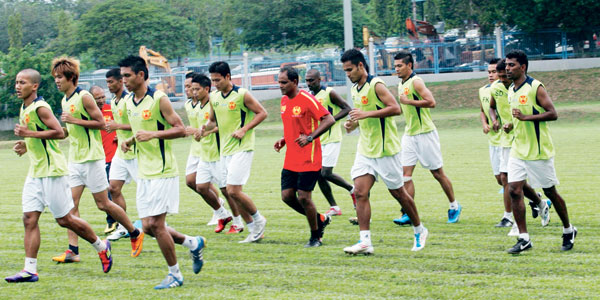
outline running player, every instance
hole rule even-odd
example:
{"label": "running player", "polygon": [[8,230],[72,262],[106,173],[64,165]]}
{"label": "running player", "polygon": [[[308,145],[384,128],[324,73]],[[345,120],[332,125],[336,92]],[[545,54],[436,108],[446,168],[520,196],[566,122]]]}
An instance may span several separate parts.
{"label": "running player", "polygon": [[[501,130],[502,126],[511,122],[512,118],[510,106],[508,99],[508,87],[512,84],[512,80],[507,77],[506,70],[505,59],[498,62],[496,67],[497,71],[498,80],[491,85],[491,93],[489,114],[493,124],[493,130]],[[504,197],[504,203],[511,203],[511,197],[509,193],[507,178],[509,156],[514,138],[513,132],[502,132],[500,140],[501,143],[500,164],[499,168],[501,181],[503,185]],[[534,219],[541,214],[541,222],[542,226],[547,226],[550,220],[550,215],[549,211],[551,204],[550,200],[541,201],[541,194],[536,193],[535,191],[529,184],[525,183],[523,187],[524,196],[531,200],[528,201],[532,209],[532,215]],[[513,221],[511,230],[508,235],[513,236],[518,235],[518,228]],[[504,217],[501,221],[499,225],[506,223],[506,212]],[[508,207],[512,215],[512,208],[510,204]],[[512,221],[512,218],[508,220]]]}
{"label": "running player", "polygon": [[570,224],[566,203],[557,191],[556,186],[559,182],[556,176],[554,165],[554,158],[555,152],[547,122],[556,120],[558,116],[552,101],[543,84],[539,81],[527,75],[528,63],[527,55],[522,50],[516,50],[506,54],[506,75],[513,81],[508,90],[508,97],[512,114],[512,123],[502,125],[505,131],[515,133],[508,163],[508,180],[509,190],[512,201],[513,214],[519,230],[518,242],[507,251],[513,255],[532,248],[532,243],[526,228],[525,207],[523,201],[523,187],[527,178],[533,188],[542,188],[545,194],[551,201],[563,224],[562,246],[561,250],[567,251],[573,248],[575,238],[578,230]]}
{"label": "running player", "polygon": [[340,207],[337,204],[331,190],[330,182],[347,190],[350,194],[354,203],[356,202],[353,192],[353,186],[346,181],[340,176],[332,172],[337,162],[341,148],[342,132],[340,120],[348,115],[351,108],[332,88],[321,85],[321,79],[320,72],[316,69],[310,69],[306,74],[306,83],[311,92],[319,102],[322,105],[332,114],[336,122],[330,129],[323,133],[320,137],[322,157],[322,167],[318,182],[321,191],[329,203],[330,207],[326,214],[330,216],[338,216],[342,214]]}
{"label": "running player", "polygon": [[[108,179],[112,160],[115,154],[117,146],[118,145],[115,132],[108,132],[104,129],[100,129],[102,141],[102,143],[105,155],[105,168],[107,175]],[[106,103],[106,96],[103,88],[99,86],[92,86],[89,91],[101,111],[105,121],[105,123],[111,122],[113,118],[112,116],[111,105]],[[118,223],[107,213],[106,221],[107,219],[107,225],[104,231],[105,234],[109,234],[115,231]],[[113,200],[109,191],[108,196],[109,200]]]}
{"label": "running player", "polygon": [[380,78],[369,76],[364,57],[360,51],[352,49],[345,52],[341,58],[343,69],[348,77],[354,84],[351,90],[354,108],[349,114],[351,118],[343,124],[349,133],[360,126],[360,133],[356,156],[351,172],[354,184],[357,201],[357,213],[360,231],[360,241],[352,246],[344,248],[345,252],[351,254],[370,254],[374,251],[371,240],[370,228],[371,210],[369,199],[369,193],[377,178],[381,177],[391,194],[401,205],[412,221],[415,237],[412,251],[418,251],[424,248],[429,231],[421,224],[415,203],[404,187],[402,172],[400,141],[393,116],[401,114],[400,107],[384,83]]}
{"label": "running player", "polygon": [[133,136],[121,144],[123,151],[128,153],[134,146],[138,162],[138,178],[136,198],[137,210],[142,222],[144,231],[155,238],[168,265],[169,272],[166,278],[154,288],[161,289],[177,287],[183,285],[183,276],[179,268],[174,246],[174,242],[189,248],[193,262],[193,273],[199,273],[203,265],[203,251],[205,244],[205,240],[202,236],[192,237],[182,234],[167,226],[165,222],[167,213],[177,213],[179,206],[179,182],[178,171],[171,140],[185,135],[185,128],[180,118],[173,109],[169,98],[161,91],[153,89],[147,86],[148,72],[145,60],[138,56],[129,56],[119,62],[125,86],[131,93],[125,100],[125,107],[131,128]]}
{"label": "running player", "polygon": [[[238,233],[242,231],[244,227],[241,218],[233,200],[227,195],[225,182],[222,175],[222,168],[220,160],[220,150],[217,142],[218,136],[218,126],[210,131],[206,131],[204,136],[199,136],[199,128],[208,120],[210,113],[209,97],[211,86],[211,82],[209,78],[202,74],[195,74],[192,78],[190,90],[192,98],[186,102],[185,107],[190,122],[190,126],[186,128],[186,135],[195,135],[191,145],[186,170],[186,179],[188,186],[194,185],[197,191],[209,205],[213,208],[214,212],[218,217],[218,221],[215,230],[218,233],[224,230],[227,223],[233,220],[235,220],[228,233]],[[227,199],[234,214],[234,218],[219,201],[218,194],[213,191],[211,181],[219,186],[223,194]]]}
{"label": "running player", "polygon": [[[448,223],[454,223],[458,222],[462,208],[460,204],[455,199],[452,183],[443,170],[443,163],[438,133],[430,115],[430,108],[434,108],[436,103],[434,97],[421,78],[413,71],[414,61],[412,54],[407,51],[400,51],[394,58],[395,70],[402,81],[398,88],[399,102],[406,121],[405,132],[402,138],[402,161],[405,185],[407,191],[412,198],[416,195],[412,175],[417,162],[430,171],[435,179],[439,182],[449,201]],[[394,222],[400,225],[407,224],[411,220],[405,212],[400,219],[395,219]]]}
{"label": "running player", "polygon": [[211,111],[210,117],[206,124],[201,127],[199,135],[203,135],[214,128],[218,119],[219,139],[223,167],[227,185],[226,190],[241,210],[245,210],[250,215],[246,221],[250,233],[241,243],[255,242],[262,239],[266,224],[266,219],[259,212],[251,198],[242,191],[243,187],[249,178],[254,150],[254,128],[267,117],[267,112],[263,107],[246,89],[235,86],[231,81],[231,75],[229,65],[225,62],[220,61],[212,63],[209,67],[210,78],[217,89],[210,94]]}
{"label": "running player", "polygon": [[327,110],[310,94],[298,89],[299,76],[297,71],[293,68],[288,66],[281,69],[278,78],[280,89],[283,95],[281,102],[281,116],[283,124],[284,136],[275,143],[274,149],[278,152],[287,145],[283,169],[281,175],[282,200],[289,206],[299,213],[306,216],[310,229],[311,234],[308,242],[304,247],[317,247],[322,245],[321,239],[325,228],[330,222],[330,215],[319,214],[311,198],[311,193],[319,177],[321,169],[321,150],[319,136],[326,132],[335,124],[335,120]]}
{"label": "running player", "polygon": [[[98,208],[107,213],[126,228],[130,235],[132,248],[131,256],[136,257],[140,254],[143,244],[144,233],[135,228],[122,208],[108,199],[108,182],[105,170],[104,160],[105,156],[103,151],[100,131],[105,125],[104,119],[92,96],[88,92],[77,87],[79,75],[79,62],[73,58],[62,57],[55,59],[52,63],[52,71],[58,90],[64,94],[62,101],[62,111],[61,120],[66,123],[70,145],[69,156],[69,181],[74,203],[73,214],[79,216],[78,205],[85,187],[89,188]],[[55,261],[63,263],[79,261],[77,234],[68,230],[69,240],[69,247],[62,255],[51,258]]]}
{"label": "running player", "polygon": [[[502,147],[500,141],[502,133],[498,128],[492,128],[493,122],[490,116],[490,107],[491,91],[492,84],[498,80],[498,74],[496,68],[497,63],[502,59],[494,58],[488,63],[488,81],[490,82],[479,89],[480,111],[480,119],[483,129],[483,133],[487,135],[489,146],[489,155],[493,173],[499,186],[503,186],[500,174],[500,159]],[[503,203],[504,203],[505,211],[503,217],[499,223],[494,226],[498,227],[511,227],[513,223],[512,212],[510,204],[510,200],[505,197]]]}
{"label": "running player", "polygon": [[90,242],[99,254],[104,273],[109,272],[112,266],[112,258],[110,241],[101,241],[87,222],[71,213],[71,209],[74,207],[68,182],[68,172],[66,160],[59,147],[57,139],[65,139],[65,134],[58,121],[53,114],[51,108],[37,92],[41,79],[39,72],[32,69],[24,69],[17,74],[15,88],[17,97],[23,100],[20,112],[19,124],[15,125],[14,134],[23,137],[25,141],[17,141],[13,149],[20,157],[27,152],[30,160],[29,172],[25,181],[22,197],[23,219],[25,230],[25,265],[23,270],[12,276],[4,278],[8,282],[33,282],[38,281],[37,266],[37,256],[40,245],[40,232],[38,224],[41,214],[47,206],[59,225],[72,230],[79,236]]}

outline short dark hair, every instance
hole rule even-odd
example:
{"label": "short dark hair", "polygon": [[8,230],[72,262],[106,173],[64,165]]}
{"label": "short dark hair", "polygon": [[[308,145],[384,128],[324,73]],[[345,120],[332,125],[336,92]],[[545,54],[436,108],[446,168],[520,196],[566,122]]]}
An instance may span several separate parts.
{"label": "short dark hair", "polygon": [[194,76],[190,78],[192,78],[192,83],[197,83],[204,88],[209,87],[209,92],[210,90],[211,85],[211,81],[206,75],[202,74],[194,73]]}
{"label": "short dark hair", "polygon": [[209,73],[218,73],[225,78],[227,74],[231,75],[230,67],[229,67],[228,63],[227,63],[223,61],[219,61],[212,63],[209,67]]}
{"label": "short dark hair", "polygon": [[401,60],[406,64],[411,63],[411,69],[414,68],[414,59],[412,55],[409,51],[403,50],[396,54],[394,57],[395,60]]}
{"label": "short dark hair", "polygon": [[505,59],[501,59],[498,63],[497,61],[496,68],[496,70],[499,71],[505,71],[506,67]]}
{"label": "short dark hair", "polygon": [[512,59],[516,59],[519,64],[524,65],[522,64],[526,65],[526,67],[525,71],[527,72],[528,68],[528,60],[527,56],[525,52],[521,50],[513,50],[506,55],[506,58]]}
{"label": "short dark hair", "polygon": [[185,75],[185,79],[193,78],[195,76],[199,74],[200,73],[193,72],[189,72]]}
{"label": "short dark hair", "polygon": [[121,76],[120,69],[118,68],[111,68],[106,74],[106,78],[108,78],[112,77],[118,80],[122,79],[122,74]]}
{"label": "short dark hair", "polygon": [[147,80],[148,78],[148,70],[146,62],[142,57],[131,55],[121,60],[118,64],[119,67],[127,67],[131,68],[134,72],[136,74],[142,71],[144,72],[144,79]]}
{"label": "short dark hair", "polygon": [[354,65],[358,66],[359,62],[363,64],[368,71],[368,69],[366,61],[363,54],[359,51],[355,49],[351,49],[346,51],[342,54],[341,61],[343,63],[349,61]]}
{"label": "short dark hair", "polygon": [[488,64],[490,65],[497,64],[503,59],[500,58],[492,58],[489,62]]}
{"label": "short dark hair", "polygon": [[280,73],[286,72],[284,73],[286,73],[289,80],[292,81],[296,81],[296,84],[298,84],[299,80],[299,75],[296,69],[291,66],[286,66],[280,69]]}

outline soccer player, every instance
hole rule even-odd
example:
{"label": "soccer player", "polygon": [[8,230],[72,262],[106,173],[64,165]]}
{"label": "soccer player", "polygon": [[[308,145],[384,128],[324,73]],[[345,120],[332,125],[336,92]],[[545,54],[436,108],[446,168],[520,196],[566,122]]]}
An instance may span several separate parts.
{"label": "soccer player", "polygon": [[41,97],[36,94],[42,78],[37,70],[25,69],[17,73],[15,87],[17,97],[24,100],[20,110],[19,124],[15,125],[14,134],[25,139],[16,142],[13,149],[20,157],[27,152],[30,160],[30,165],[27,177],[24,184],[22,197],[23,219],[25,230],[25,264],[23,270],[12,276],[4,278],[8,282],[33,282],[38,281],[37,266],[37,256],[40,245],[40,232],[38,224],[41,214],[46,206],[60,226],[70,229],[77,234],[92,244],[98,253],[105,273],[109,272],[112,266],[111,242],[100,240],[87,222],[72,214],[71,210],[74,206],[68,181],[68,172],[66,159],[59,147],[57,139],[65,139],[65,134],[58,121],[53,114],[50,105]]}
{"label": "soccer player", "polygon": [[231,81],[231,75],[229,65],[225,62],[220,61],[210,64],[209,69],[211,80],[217,89],[210,94],[211,111],[210,117],[206,124],[201,127],[199,135],[204,135],[206,131],[213,130],[218,119],[219,140],[221,152],[221,157],[226,178],[226,190],[230,197],[235,200],[236,205],[250,214],[249,218],[245,220],[250,233],[241,243],[255,242],[263,238],[266,223],[266,219],[260,213],[250,197],[241,190],[249,178],[254,150],[255,137],[253,129],[267,117],[267,112],[263,107],[246,89],[235,86]]}
{"label": "soccer player", "polygon": [[[106,130],[100,129],[105,157],[105,170],[110,181],[109,172],[111,167],[111,163],[116,151],[117,145],[116,132],[107,132]],[[101,111],[106,123],[111,122],[113,118],[111,109],[111,105],[106,103],[106,96],[103,88],[99,86],[92,86],[89,91]],[[111,216],[107,214],[106,221],[107,219],[107,225],[104,231],[105,234],[109,234],[115,231],[118,223]],[[109,200],[113,200],[109,191],[108,196]]]}
{"label": "soccer player", "polygon": [[[132,248],[131,256],[136,257],[140,254],[143,244],[144,233],[135,228],[122,208],[108,199],[108,182],[105,170],[104,156],[100,131],[105,125],[104,119],[101,112],[90,93],[77,87],[79,75],[79,62],[73,58],[62,57],[55,59],[52,63],[52,71],[58,90],[64,94],[62,101],[62,111],[61,120],[66,123],[70,145],[69,156],[69,182],[74,203],[73,214],[79,216],[78,205],[85,187],[89,188],[98,208],[111,216],[126,228],[130,235]],[[51,258],[55,261],[63,263],[79,262],[77,234],[69,230],[69,247],[62,255]]]}
{"label": "soccer player", "polygon": [[[505,209],[505,215],[498,225],[505,225],[512,224],[512,228],[508,236],[514,236],[518,235],[518,229],[512,218],[508,218],[506,211],[512,214],[511,198],[509,192],[507,179],[509,155],[514,138],[513,132],[500,131],[506,123],[510,123],[512,119],[510,104],[508,98],[508,87],[512,84],[512,80],[507,77],[506,70],[505,60],[501,60],[496,65],[498,80],[491,84],[491,92],[489,114],[493,125],[492,129],[497,130],[502,132],[500,139],[501,148],[500,151],[500,163],[499,167],[500,175],[500,179],[502,183],[504,192],[504,202],[510,204]],[[541,195],[537,193],[529,184],[525,183],[523,187],[524,196],[531,200],[528,201],[532,209],[532,215],[534,219],[541,214],[541,222],[542,226],[547,226],[550,220],[550,216],[549,209],[551,205],[550,200],[541,201]]]}
{"label": "soccer player", "polygon": [[527,75],[528,63],[527,55],[522,50],[516,50],[506,54],[506,75],[513,81],[508,90],[508,97],[512,114],[512,122],[502,126],[505,131],[515,133],[508,162],[508,185],[512,203],[513,214],[519,230],[518,242],[507,252],[514,254],[531,249],[532,245],[526,226],[525,209],[523,201],[523,188],[527,178],[533,188],[542,188],[545,194],[551,201],[563,224],[562,246],[561,250],[567,251],[573,248],[577,230],[570,222],[566,204],[556,189],[556,185],[559,184],[554,167],[554,158],[555,152],[547,122],[556,120],[558,116],[552,101],[543,84],[539,81]]}
{"label": "soccer player", "polygon": [[360,127],[360,133],[355,161],[351,170],[357,201],[356,207],[360,231],[360,241],[352,246],[344,248],[345,252],[351,254],[370,254],[374,251],[371,240],[370,228],[371,210],[369,199],[369,193],[377,178],[381,177],[391,194],[401,205],[412,221],[415,237],[412,251],[418,251],[424,248],[429,231],[421,224],[415,203],[404,187],[402,172],[400,141],[393,116],[401,114],[401,110],[394,97],[380,78],[370,76],[367,71],[365,58],[360,51],[353,49],[344,52],[341,58],[342,67],[348,77],[354,84],[351,90],[354,108],[349,114],[351,118],[343,124],[348,133]]}
{"label": "soccer player", "polygon": [[311,92],[319,102],[323,106],[332,114],[336,122],[333,126],[326,131],[320,136],[322,159],[322,167],[318,182],[321,191],[329,203],[330,207],[326,214],[330,216],[338,216],[342,214],[341,210],[334,199],[329,181],[347,190],[353,199],[353,203],[356,203],[353,191],[353,186],[346,181],[340,176],[332,172],[337,162],[341,147],[342,136],[341,119],[347,116],[351,108],[332,88],[321,85],[320,71],[311,68],[306,74],[306,83]]}
{"label": "soccer player", "polygon": [[317,213],[316,208],[311,198],[311,193],[319,177],[321,169],[321,150],[319,136],[328,130],[335,124],[335,120],[331,115],[313,96],[306,92],[298,89],[299,76],[297,71],[293,68],[288,66],[281,69],[278,78],[280,89],[283,95],[281,102],[281,116],[284,128],[284,137],[275,142],[274,149],[278,152],[287,145],[283,169],[281,175],[282,200],[289,206],[307,218],[311,233],[310,238],[305,247],[317,247],[322,245],[321,239],[325,228],[330,222],[330,216]]}
{"label": "soccer player", "polygon": [[[188,157],[186,168],[186,185],[192,190],[196,193],[198,193],[196,183],[196,175],[195,171],[197,166],[197,159],[189,160],[193,158],[191,154]],[[190,115],[191,111],[188,108],[187,104],[189,101],[193,101],[194,95],[192,89],[192,78],[199,73],[194,72],[190,72],[185,75],[184,88],[188,101],[185,106],[188,117],[191,123],[193,119],[197,118]],[[213,215],[211,219],[207,224],[208,226],[217,225],[217,227],[223,227],[226,225],[219,226],[219,216],[213,207]],[[214,194],[218,197],[219,206],[223,206],[224,202],[218,195],[218,191],[213,185],[209,183],[209,187]],[[186,128],[186,135],[190,135],[194,134],[193,128],[191,126]],[[190,153],[195,152],[191,149],[197,148],[196,143],[192,142]],[[200,157],[197,152],[195,158]]]}
{"label": "soccer player", "polygon": [[119,62],[125,86],[131,93],[125,100],[125,107],[131,128],[133,136],[121,144],[122,150],[127,153],[134,147],[138,162],[138,177],[136,197],[137,210],[142,222],[144,231],[155,238],[167,263],[169,272],[165,279],[153,288],[162,289],[177,287],[183,285],[183,276],[179,268],[175,251],[174,242],[189,248],[193,262],[193,273],[199,273],[203,265],[203,251],[205,244],[205,240],[202,236],[193,237],[182,234],[169,227],[165,223],[167,213],[177,213],[179,206],[179,181],[177,164],[172,149],[172,139],[185,136],[185,128],[180,118],[173,109],[167,95],[161,91],[153,89],[147,86],[148,72],[145,60],[138,56],[129,56]]}
{"label": "soccer player", "polygon": [[[395,70],[402,83],[398,85],[398,93],[401,110],[405,117],[406,123],[405,130],[402,140],[402,161],[405,185],[407,191],[413,199],[415,195],[415,187],[412,179],[412,175],[417,162],[430,171],[435,179],[439,182],[449,201],[448,223],[454,223],[458,222],[462,208],[460,204],[455,199],[452,183],[443,170],[443,163],[438,133],[430,115],[430,108],[434,108],[436,103],[434,97],[421,78],[413,71],[414,61],[412,54],[407,51],[400,51],[394,58]],[[402,225],[412,221],[405,212],[402,217],[393,221],[397,224]]]}
{"label": "soccer player", "polygon": [[[502,131],[492,127],[493,121],[490,116],[490,110],[491,88],[492,84],[498,80],[498,74],[496,70],[496,65],[502,59],[496,58],[490,60],[488,66],[488,81],[490,82],[479,89],[480,111],[480,119],[483,129],[483,133],[487,135],[489,146],[489,155],[493,173],[499,186],[503,186],[501,179],[499,167],[500,167],[500,157],[502,148],[500,141]],[[504,203],[505,211],[503,217],[499,223],[494,226],[498,227],[511,227],[513,223],[511,206],[510,205],[510,199],[505,197],[503,203]]]}
{"label": "soccer player", "polygon": [[[242,231],[244,227],[241,218],[233,200],[226,194],[226,184],[223,178],[219,144],[217,143],[218,135],[218,126],[209,131],[205,131],[205,136],[199,135],[199,129],[208,119],[210,115],[210,110],[209,97],[211,85],[211,81],[207,76],[200,74],[195,74],[192,78],[190,90],[192,98],[186,102],[185,107],[190,122],[190,126],[186,128],[186,135],[195,135],[191,145],[186,170],[186,181],[189,187],[195,186],[195,190],[199,193],[209,206],[213,208],[214,212],[218,217],[218,222],[214,232],[218,233],[224,230],[226,225],[233,219],[235,220],[228,233],[238,233]],[[215,182],[220,188],[223,194],[227,199],[234,213],[234,217],[229,213],[219,201],[218,194],[213,191],[211,182]]]}

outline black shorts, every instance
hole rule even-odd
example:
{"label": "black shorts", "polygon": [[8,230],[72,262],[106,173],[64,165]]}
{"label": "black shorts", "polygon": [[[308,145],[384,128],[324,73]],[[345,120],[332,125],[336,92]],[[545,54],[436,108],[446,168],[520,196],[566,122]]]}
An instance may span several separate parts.
{"label": "black shorts", "polygon": [[315,186],[320,175],[320,171],[295,172],[289,170],[283,169],[281,175],[281,189],[284,190],[291,188],[297,190],[309,191],[309,192],[313,190]]}

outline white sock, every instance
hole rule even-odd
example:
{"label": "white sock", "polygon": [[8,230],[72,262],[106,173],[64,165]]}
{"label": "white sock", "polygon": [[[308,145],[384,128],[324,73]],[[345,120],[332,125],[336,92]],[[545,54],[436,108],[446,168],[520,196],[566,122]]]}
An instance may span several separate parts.
{"label": "white sock", "polygon": [[183,280],[183,277],[181,272],[180,271],[178,263],[173,266],[168,266],[169,272],[171,274],[179,280]]}
{"label": "white sock", "polygon": [[520,239],[524,239],[525,241],[529,241],[530,239],[529,234],[527,233],[519,233],[518,238]]}
{"label": "white sock", "polygon": [[193,237],[186,235],[183,243],[181,244],[184,246],[190,249],[191,250],[195,250],[198,246],[198,241],[196,237]]}
{"label": "white sock", "polygon": [[570,223],[568,228],[563,228],[563,234],[569,234],[573,232],[573,227]]}
{"label": "white sock", "polygon": [[215,210],[214,209],[214,214],[218,216],[221,219],[227,218],[229,216],[227,211],[222,205],[219,209]]}
{"label": "white sock", "polygon": [[251,222],[246,224],[249,231],[250,232],[252,232],[250,233],[254,232],[254,222]]}
{"label": "white sock", "polygon": [[423,232],[424,228],[423,224],[422,223],[418,226],[413,226],[413,229],[415,234],[419,234]]}
{"label": "white sock", "polygon": [[98,253],[99,253],[107,249],[107,247],[105,243],[101,241],[99,237],[97,237],[97,239],[92,245]]}
{"label": "white sock", "polygon": [[371,239],[370,230],[362,230],[359,232],[360,236],[360,241],[364,244],[371,245]]}
{"label": "white sock", "polygon": [[352,187],[352,188],[350,192],[348,193],[353,194],[355,192],[355,188],[353,184]]}
{"label": "white sock", "polygon": [[458,209],[458,201],[453,201],[455,202],[450,202],[450,204],[449,205],[451,210],[452,210]]}
{"label": "white sock", "polygon": [[338,206],[332,206],[330,207],[336,210],[340,210],[340,207]]}
{"label": "white sock", "polygon": [[37,260],[36,258],[32,258],[26,257],[25,260],[24,270],[30,273],[35,274],[37,273]]}
{"label": "white sock", "polygon": [[511,221],[513,221],[513,219],[512,212],[504,212],[504,216],[503,217]]}
{"label": "white sock", "polygon": [[242,227],[244,226],[242,220],[241,216],[234,216],[233,219],[233,224],[237,226],[238,227]]}
{"label": "white sock", "polygon": [[252,215],[252,217],[254,221],[259,220],[262,218],[262,217],[259,211],[257,210],[255,214]]}

